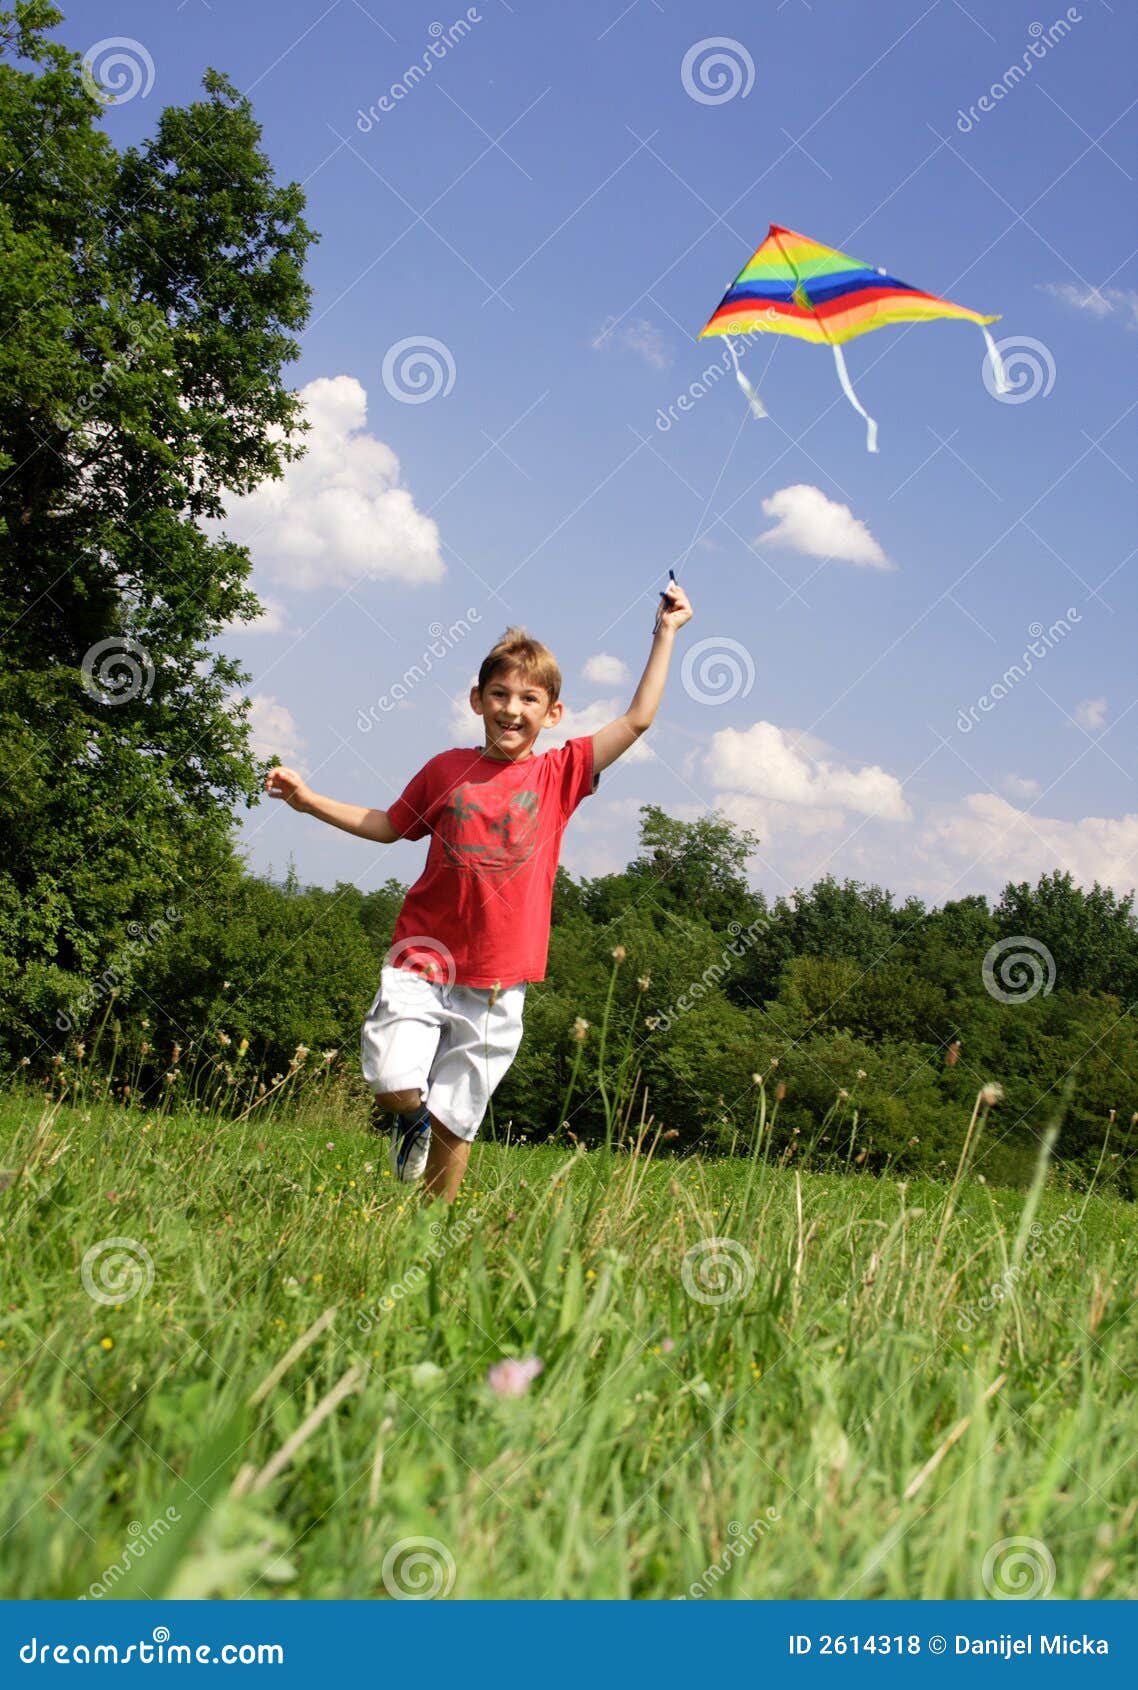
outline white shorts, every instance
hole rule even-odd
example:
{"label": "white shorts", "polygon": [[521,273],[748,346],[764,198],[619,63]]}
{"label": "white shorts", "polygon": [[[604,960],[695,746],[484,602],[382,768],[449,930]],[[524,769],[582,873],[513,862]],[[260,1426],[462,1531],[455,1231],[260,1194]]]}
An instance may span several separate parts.
{"label": "white shorts", "polygon": [[490,988],[437,985],[412,970],[383,966],[379,990],[361,1029],[361,1058],[364,1079],[375,1094],[412,1090],[423,1097],[432,1115],[460,1138],[473,1141],[485,1114],[491,1096],[512,1063],[521,1040],[525,982],[501,989],[492,1008]]}

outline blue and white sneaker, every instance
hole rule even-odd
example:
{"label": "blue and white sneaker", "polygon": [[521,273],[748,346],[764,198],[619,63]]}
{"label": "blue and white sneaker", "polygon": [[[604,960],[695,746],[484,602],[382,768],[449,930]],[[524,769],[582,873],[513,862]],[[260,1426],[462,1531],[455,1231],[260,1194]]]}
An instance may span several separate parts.
{"label": "blue and white sneaker", "polygon": [[396,1116],[390,1131],[389,1155],[391,1170],[395,1179],[403,1183],[414,1183],[422,1177],[427,1163],[431,1134],[429,1112],[425,1104],[415,1116]]}

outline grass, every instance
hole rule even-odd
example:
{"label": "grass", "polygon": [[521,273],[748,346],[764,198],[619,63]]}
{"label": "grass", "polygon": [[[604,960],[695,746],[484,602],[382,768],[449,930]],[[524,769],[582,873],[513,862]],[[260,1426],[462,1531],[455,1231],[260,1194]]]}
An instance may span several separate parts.
{"label": "grass", "polygon": [[[1030,1577],[1054,1577],[1055,1596],[1129,1597],[1135,1592],[1137,1502],[1128,1475],[1133,1436],[1135,1245],[1129,1204],[1037,1187],[1027,1197],[962,1179],[947,1187],[769,1167],[757,1160],[664,1160],[640,1153],[481,1145],[455,1209],[424,1208],[388,1177],[378,1140],[334,1125],[69,1106],[15,1093],[0,1099],[5,1267],[0,1359],[0,1552],[6,1596],[288,1596],[369,1598],[408,1588],[472,1597],[973,1597],[1024,1573],[1002,1540],[1026,1537]],[[496,1360],[533,1356],[545,1367],[521,1397],[497,1397],[486,1380]]]}

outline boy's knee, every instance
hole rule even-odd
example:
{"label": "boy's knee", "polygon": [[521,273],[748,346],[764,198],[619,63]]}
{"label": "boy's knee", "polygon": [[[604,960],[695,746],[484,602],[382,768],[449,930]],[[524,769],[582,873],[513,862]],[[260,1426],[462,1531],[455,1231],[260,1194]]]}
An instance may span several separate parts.
{"label": "boy's knee", "polygon": [[375,1094],[375,1101],[380,1107],[399,1113],[410,1113],[418,1110],[422,1103],[422,1093],[414,1088],[400,1091],[380,1092]]}

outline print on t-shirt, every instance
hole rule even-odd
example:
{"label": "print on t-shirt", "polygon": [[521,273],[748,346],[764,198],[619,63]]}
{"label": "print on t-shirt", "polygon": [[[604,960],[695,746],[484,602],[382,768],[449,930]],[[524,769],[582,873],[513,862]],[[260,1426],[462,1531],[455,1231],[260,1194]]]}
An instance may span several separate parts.
{"label": "print on t-shirt", "polygon": [[498,794],[490,783],[468,783],[458,787],[441,813],[435,830],[449,861],[456,867],[484,878],[515,870],[532,855],[538,835],[539,799],[537,792],[530,789]]}

